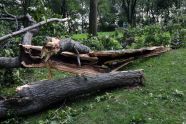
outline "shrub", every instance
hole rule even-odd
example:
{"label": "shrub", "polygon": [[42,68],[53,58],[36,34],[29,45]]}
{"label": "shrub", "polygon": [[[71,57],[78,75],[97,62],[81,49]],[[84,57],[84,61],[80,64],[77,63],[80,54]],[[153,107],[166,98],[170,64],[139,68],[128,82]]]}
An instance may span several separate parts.
{"label": "shrub", "polygon": [[180,24],[178,24],[168,23],[166,27],[167,31],[168,31],[172,34],[173,34],[177,31],[182,29],[180,28],[182,28]]}
{"label": "shrub", "polygon": [[108,50],[112,50],[115,49],[113,50],[122,49],[122,47],[120,43],[115,39],[107,35],[105,36],[103,36],[98,39],[102,42],[102,43],[104,47],[104,49]]}
{"label": "shrub", "polygon": [[180,38],[183,43],[184,48],[186,45],[186,29],[181,29],[180,32]]}
{"label": "shrub", "polygon": [[140,36],[144,35],[144,28],[140,27],[138,27],[130,29],[132,30],[131,33],[133,33],[134,36]]}
{"label": "shrub", "polygon": [[146,35],[144,41],[144,45],[147,46],[153,46],[157,44],[156,41],[157,43],[156,37],[155,39],[155,35],[151,34],[150,35]]}
{"label": "shrub", "polygon": [[143,30],[145,35],[150,35],[158,33],[160,33],[162,29],[161,28],[159,25],[151,25],[149,26],[145,26],[144,30]]}
{"label": "shrub", "polygon": [[171,43],[171,47],[174,48],[186,47],[186,29],[181,29],[180,31],[176,31],[172,36]]}
{"label": "shrub", "polygon": [[145,46],[156,46],[165,45],[163,46],[169,45],[171,40],[170,41],[171,37],[169,32],[161,32],[163,33],[152,34],[146,35],[145,38],[144,42]]}
{"label": "shrub", "polygon": [[170,33],[166,32],[163,33],[159,34],[156,35],[156,37],[157,41],[155,45],[164,45],[165,46],[170,44],[171,38]]}
{"label": "shrub", "polygon": [[144,36],[140,36],[142,37],[135,37],[135,43],[132,44],[131,48],[137,49],[140,48],[144,47]]}
{"label": "shrub", "polygon": [[83,44],[89,47],[93,50],[104,50],[104,46],[103,46],[102,42],[99,41],[97,37],[91,37],[91,38],[83,40],[84,41],[81,41]]}
{"label": "shrub", "polygon": [[106,35],[104,36],[90,37],[90,38],[82,40],[81,43],[89,47],[93,50],[113,50],[122,49],[122,47],[120,43],[115,39],[115,36],[114,38],[112,34],[111,36]]}

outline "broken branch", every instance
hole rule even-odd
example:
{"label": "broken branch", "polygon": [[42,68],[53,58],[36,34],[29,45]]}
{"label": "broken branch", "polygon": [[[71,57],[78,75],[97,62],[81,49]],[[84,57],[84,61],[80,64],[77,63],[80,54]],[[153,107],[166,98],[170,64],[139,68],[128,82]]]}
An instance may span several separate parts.
{"label": "broken branch", "polygon": [[44,21],[42,21],[40,22],[30,26],[22,29],[18,31],[14,32],[11,33],[4,36],[0,37],[0,41],[2,41],[10,38],[23,33],[35,28],[39,27],[45,24],[52,22],[64,22],[68,20],[68,18],[63,19],[55,18],[50,18],[52,19],[48,19]]}

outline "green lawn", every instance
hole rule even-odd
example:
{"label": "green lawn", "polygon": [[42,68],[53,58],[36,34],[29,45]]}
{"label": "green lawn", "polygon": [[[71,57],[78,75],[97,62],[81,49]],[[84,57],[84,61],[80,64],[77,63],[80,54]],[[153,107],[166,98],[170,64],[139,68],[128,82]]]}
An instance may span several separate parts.
{"label": "green lawn", "polygon": [[61,107],[49,110],[36,115],[25,118],[21,118],[22,123],[32,124],[36,124],[40,123],[43,124],[47,123],[56,124],[68,123],[77,124],[138,124],[148,123],[159,124],[182,124],[186,123],[186,49],[180,49],[174,50],[159,56],[148,59],[138,60],[129,65],[122,70],[144,69],[145,77],[145,86],[143,87],[129,88],[131,89],[125,88],[118,89],[105,93],[99,94],[82,99],[78,99],[70,103],[61,103]]}

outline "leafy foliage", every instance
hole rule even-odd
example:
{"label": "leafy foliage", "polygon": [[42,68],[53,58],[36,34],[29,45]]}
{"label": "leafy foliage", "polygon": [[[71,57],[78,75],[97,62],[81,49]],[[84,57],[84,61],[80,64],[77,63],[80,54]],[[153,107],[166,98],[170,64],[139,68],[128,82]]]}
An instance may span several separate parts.
{"label": "leafy foliage", "polygon": [[[34,38],[32,43],[36,45],[43,45],[43,41],[46,36],[63,37],[67,36],[79,41],[88,46],[93,50],[113,50],[133,48],[140,48],[146,46],[162,45],[174,48],[186,48],[186,11],[185,7],[186,3],[184,0],[137,0],[132,15],[129,10],[132,4],[127,4],[127,0],[100,0],[98,4],[98,9],[99,31],[114,31],[110,32],[99,33],[97,37],[92,37],[86,34],[88,27],[89,1],[85,0],[0,0],[0,18],[7,14],[6,13],[3,7],[5,7],[8,12],[16,16],[28,13],[37,21],[45,20],[49,18],[61,18],[68,17],[72,19],[64,24],[57,23],[53,24],[49,24],[40,28],[40,32]],[[185,108],[185,85],[182,84],[185,80],[184,74],[185,70],[185,60],[183,56],[185,56],[185,49],[180,49],[155,59],[151,59],[144,63],[140,63],[140,61],[124,69],[144,68],[147,76],[146,87],[129,90],[118,91],[101,95],[89,100],[81,102],[81,101],[74,105],[67,107],[49,111],[43,118],[37,117],[32,120],[42,124],[49,123],[84,123],[86,119],[87,122],[104,123],[113,123],[111,122],[122,123],[125,121],[127,123],[183,123],[185,120],[185,114],[183,111]],[[47,69],[20,69],[6,70],[0,69],[0,92],[1,96],[10,96],[15,94],[15,87],[18,85],[38,80],[42,80],[47,78]],[[19,44],[23,36],[12,38],[1,44],[0,49],[0,56],[13,57],[19,55]],[[18,27],[15,21],[0,20],[0,34],[1,36],[17,30],[22,26],[28,26],[25,21],[20,21]],[[19,123],[24,122],[23,118],[13,118],[2,123]],[[55,79],[62,78],[68,76],[69,74],[54,71],[55,75]],[[86,33],[80,35],[78,34],[71,36],[75,33]],[[132,29],[129,24],[135,26]],[[105,116],[109,117],[107,121]],[[98,116],[100,113],[103,117]]]}
{"label": "leafy foliage", "polygon": [[[77,123],[82,124],[86,121],[89,123],[97,123],[101,122],[105,124],[108,123],[114,123],[118,124],[123,123],[125,124],[132,123],[181,123],[185,121],[185,104],[186,93],[185,90],[185,83],[184,85],[185,78],[184,74],[186,69],[184,65],[186,61],[184,57],[182,57],[186,55],[186,49],[178,49],[165,54],[161,56],[149,59],[147,61],[139,60],[122,69],[125,70],[143,68],[146,76],[145,87],[140,87],[132,89],[119,89],[112,91],[108,93],[98,94],[87,99],[82,99],[78,98],[72,103],[62,103],[61,107],[57,109],[53,109],[37,115],[30,117],[19,118],[13,119],[20,123],[31,123],[29,124],[39,123],[43,124],[48,123]],[[6,122],[13,122],[10,120],[6,120]]]}
{"label": "leafy foliage", "polygon": [[111,37],[113,36],[104,35],[106,36],[91,37],[87,39],[82,41],[82,43],[90,47],[91,48],[93,49],[91,50],[113,50],[122,49],[122,48],[121,44],[115,39]]}

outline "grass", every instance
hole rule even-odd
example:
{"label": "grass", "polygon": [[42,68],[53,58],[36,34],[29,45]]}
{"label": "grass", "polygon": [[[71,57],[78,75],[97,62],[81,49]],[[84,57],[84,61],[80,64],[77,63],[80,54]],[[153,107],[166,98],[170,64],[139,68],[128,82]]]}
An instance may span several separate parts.
{"label": "grass", "polygon": [[[17,79],[17,82],[20,82],[18,83],[16,83],[10,86],[9,86],[4,87],[6,86],[1,87],[0,85],[0,96],[11,96],[15,95],[15,93],[16,87],[27,83],[34,82],[40,80],[44,80],[48,79],[48,69],[44,68],[38,68],[36,69],[32,68],[28,68],[26,69],[22,69],[16,70],[19,72],[19,76],[17,76],[21,78]],[[53,79],[59,79],[67,77],[71,74],[63,72],[56,70],[52,69],[52,73]]]}
{"label": "grass", "polygon": [[123,88],[114,90],[106,93],[100,94],[83,99],[78,99],[70,104],[62,103],[61,107],[54,109],[49,110],[36,115],[25,118],[21,118],[19,123],[39,124],[52,123],[56,124],[60,123],[85,124],[95,124],[99,123],[106,124],[141,124],[145,123],[162,124],[182,124],[186,123],[186,56],[186,49],[179,49],[177,50],[173,50],[169,52],[159,56],[148,59],[138,60],[124,68],[121,70],[127,70],[144,69],[145,79],[145,86],[129,89]]}

